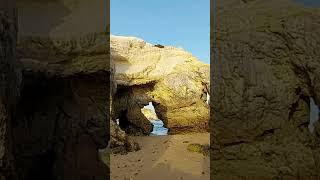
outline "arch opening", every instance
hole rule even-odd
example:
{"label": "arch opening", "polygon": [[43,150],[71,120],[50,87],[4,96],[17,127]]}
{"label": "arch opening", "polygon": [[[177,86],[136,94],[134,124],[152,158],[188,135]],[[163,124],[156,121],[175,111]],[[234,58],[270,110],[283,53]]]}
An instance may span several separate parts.
{"label": "arch opening", "polygon": [[149,102],[149,104],[145,106],[141,109],[142,112],[153,125],[153,129],[151,133],[150,132],[150,136],[161,136],[168,135],[168,127],[167,129],[164,125],[164,122],[160,119],[156,113],[155,109],[152,102]]}
{"label": "arch opening", "polygon": [[308,127],[309,130],[312,134],[314,131],[314,123],[316,123],[319,119],[320,110],[318,106],[316,104],[313,97],[310,97],[310,112],[309,110],[310,115],[309,117],[310,119]]}

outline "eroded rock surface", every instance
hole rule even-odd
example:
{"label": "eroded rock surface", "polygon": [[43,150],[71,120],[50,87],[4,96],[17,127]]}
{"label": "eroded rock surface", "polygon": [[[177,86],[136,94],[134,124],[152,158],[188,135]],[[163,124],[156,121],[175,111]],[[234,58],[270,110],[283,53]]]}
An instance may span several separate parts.
{"label": "eroded rock surface", "polygon": [[[120,128],[120,126],[116,123],[116,119],[114,119],[114,117],[118,116],[114,114],[115,112],[114,99],[116,98],[117,86],[117,85],[114,79],[115,71],[114,73],[115,67],[114,63],[111,59],[110,64],[110,69],[109,67],[110,72],[111,72],[109,77],[110,81],[109,88],[110,86],[110,103],[108,107],[109,109],[110,107],[110,117],[109,121],[110,127],[110,140],[107,148],[103,150],[100,154],[105,160],[108,165],[109,161],[109,157],[110,153],[119,153],[124,154],[128,152],[140,150],[140,146],[130,138],[124,130],[122,129],[128,130],[125,128],[127,127],[122,127],[123,129]],[[121,114],[125,120],[127,118],[126,113]]]}
{"label": "eroded rock surface", "polygon": [[140,150],[140,146],[129,137],[114,121],[111,121],[110,124],[110,137],[111,135],[110,144],[110,148],[112,153],[127,153],[127,152]]}
{"label": "eroded rock surface", "polygon": [[217,1],[216,22],[216,42],[213,49],[215,58],[212,76],[212,111],[213,121],[211,128],[214,132],[211,141],[213,149],[211,156],[213,169],[211,177],[220,179],[242,177],[277,178],[302,179],[319,177],[320,147],[320,137],[316,129],[314,134],[308,131],[309,117],[309,97],[314,98],[316,104],[320,105],[320,57],[319,50],[320,38],[319,27],[320,11],[316,9],[310,9],[298,5],[288,0],[273,0],[269,1],[257,0],[244,3],[240,1]]}
{"label": "eroded rock surface", "polygon": [[[190,129],[205,130],[208,128],[209,108],[206,102],[206,94],[209,90],[209,65],[202,63],[190,54],[182,49],[166,46],[155,46],[137,38],[131,37],[111,36],[111,57],[115,64],[115,77],[118,87],[118,91],[115,100],[116,118],[124,113],[126,114],[130,113],[132,120],[128,120],[144,133],[149,133],[152,131],[151,124],[141,111],[142,108],[152,102],[154,106],[157,115],[172,132],[179,129]],[[121,117],[120,119],[120,127],[121,125]]]}

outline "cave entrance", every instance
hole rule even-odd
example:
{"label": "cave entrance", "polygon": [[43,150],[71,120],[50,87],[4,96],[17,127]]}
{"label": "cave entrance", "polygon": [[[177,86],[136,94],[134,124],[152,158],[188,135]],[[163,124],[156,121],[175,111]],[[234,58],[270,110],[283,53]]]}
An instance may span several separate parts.
{"label": "cave entrance", "polygon": [[319,108],[315,103],[314,99],[311,96],[310,99],[310,119],[309,123],[308,128],[311,133],[314,131],[314,123],[318,121],[319,120],[319,116],[320,110]]}
{"label": "cave entrance", "polygon": [[156,113],[155,109],[152,103],[153,102],[149,102],[149,104],[143,108],[142,107],[142,112],[153,125],[153,130],[150,135],[151,136],[159,136],[168,135],[168,129],[164,127],[164,124],[162,120],[158,118],[157,114]]}

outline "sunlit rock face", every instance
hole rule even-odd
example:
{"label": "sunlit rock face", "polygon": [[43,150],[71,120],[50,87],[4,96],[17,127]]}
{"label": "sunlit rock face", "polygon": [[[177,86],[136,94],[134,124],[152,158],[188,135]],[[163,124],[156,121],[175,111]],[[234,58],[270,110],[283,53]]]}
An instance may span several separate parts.
{"label": "sunlit rock face", "polygon": [[211,176],[215,178],[255,177],[301,179],[319,176],[320,148],[319,126],[315,125],[315,132],[311,134],[308,128],[309,122],[309,97],[313,98],[316,105],[320,105],[320,54],[319,47],[320,41],[319,24],[320,10],[306,8],[287,0],[275,0],[267,1],[259,0],[242,2],[240,1],[217,1],[216,22],[215,32],[216,42],[212,45],[216,58],[213,65],[211,96],[212,102],[212,125],[213,137],[211,141],[213,149],[211,156],[213,170]]}
{"label": "sunlit rock face", "polygon": [[[124,113],[127,113],[128,107],[139,107],[134,114],[138,116],[142,114],[140,109],[152,102],[154,106],[158,118],[164,121],[165,126],[169,128],[172,132],[179,129],[191,129],[206,130],[208,127],[209,111],[209,107],[206,102],[209,83],[209,65],[203,63],[194,57],[189,53],[180,48],[165,46],[156,46],[134,37],[111,36],[111,57],[115,64],[115,78],[118,88],[117,97],[115,101],[118,116]],[[131,116],[133,120],[127,120],[132,124],[140,129],[145,133],[151,133],[152,127],[150,130],[150,123],[147,118],[136,118]]]}
{"label": "sunlit rock face", "polygon": [[151,121],[152,120],[158,120],[158,118],[156,114],[153,110],[145,108],[144,108],[140,110],[142,111],[142,112],[147,119]]}

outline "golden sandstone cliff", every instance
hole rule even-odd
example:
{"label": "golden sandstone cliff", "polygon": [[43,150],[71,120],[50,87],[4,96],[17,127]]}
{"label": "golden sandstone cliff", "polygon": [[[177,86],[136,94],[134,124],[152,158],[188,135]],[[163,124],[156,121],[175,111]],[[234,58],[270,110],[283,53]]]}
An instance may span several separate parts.
{"label": "golden sandstone cliff", "polygon": [[141,110],[142,112],[148,120],[158,120],[158,118],[156,114],[153,110],[145,108],[144,108]]}
{"label": "golden sandstone cliff", "polygon": [[115,118],[120,118],[120,126],[131,126],[141,130],[145,135],[151,132],[152,128],[150,123],[147,119],[141,112],[141,108],[152,102],[157,115],[171,131],[182,129],[190,129],[205,130],[208,128],[209,114],[209,107],[206,101],[209,90],[209,65],[203,63],[182,49],[168,46],[156,46],[134,37],[111,36],[111,59],[114,65],[115,71],[114,79],[117,85],[117,92],[115,95],[114,102]]}

